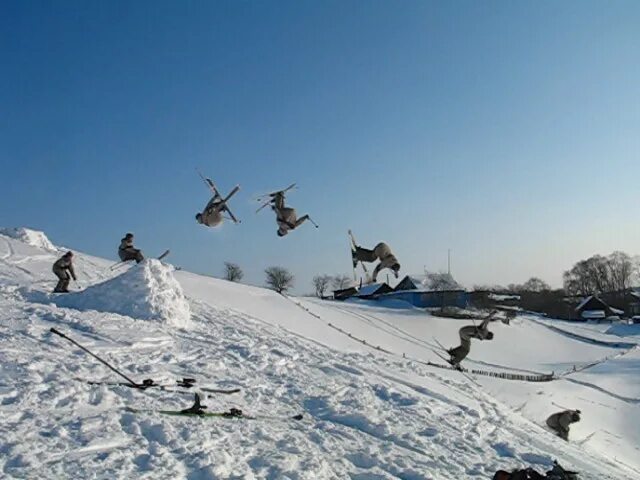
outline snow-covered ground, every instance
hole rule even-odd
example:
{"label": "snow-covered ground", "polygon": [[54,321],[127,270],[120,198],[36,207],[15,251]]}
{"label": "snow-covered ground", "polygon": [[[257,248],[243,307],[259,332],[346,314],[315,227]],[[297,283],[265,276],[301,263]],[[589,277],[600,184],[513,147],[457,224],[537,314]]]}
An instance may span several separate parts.
{"label": "snow-covered ground", "polygon": [[[62,252],[38,232],[5,230],[0,235],[0,478],[96,478],[443,479],[488,479],[498,469],[532,466],[543,472],[555,458],[587,479],[640,479],[640,355],[637,331],[607,333],[601,329],[560,323],[527,316],[517,318],[508,326],[498,322],[491,325],[496,337],[490,342],[474,342],[467,368],[532,375],[553,372],[561,378],[550,382],[534,383],[463,374],[426,365],[426,361],[442,362],[433,350],[437,340],[449,347],[457,342],[457,330],[468,321],[439,318],[401,304],[382,306],[368,302],[333,302],[280,296],[270,291],[184,272],[153,261],[112,273],[108,267],[115,262],[76,253],[76,267],[82,292],[65,295],[49,294],[55,282],[50,266]],[[83,380],[120,380],[109,369],[48,330],[54,326],[139,381],[145,378],[172,383],[178,378],[195,377],[199,386],[242,389],[239,394],[210,396],[205,402],[213,412],[235,407],[252,414],[275,416],[255,421],[208,418],[181,418],[152,413],[130,413],[125,408],[180,409],[190,405],[190,396],[151,389],[143,392],[123,387],[86,384]],[[582,410],[584,419],[572,427],[568,444],[544,429],[544,419],[559,408],[555,404]],[[302,421],[285,420],[297,412],[305,414]]]}

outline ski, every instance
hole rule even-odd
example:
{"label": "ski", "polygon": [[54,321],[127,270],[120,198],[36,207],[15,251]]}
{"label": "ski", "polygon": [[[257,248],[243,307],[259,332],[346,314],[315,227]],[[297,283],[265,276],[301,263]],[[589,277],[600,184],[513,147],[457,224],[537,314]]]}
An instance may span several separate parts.
{"label": "ski", "polygon": [[161,260],[168,256],[170,254],[170,250],[168,248],[166,251],[161,254],[161,255],[157,257],[157,260]]}
{"label": "ski", "polygon": [[[352,257],[352,261],[355,257],[355,253],[357,248],[357,244],[354,236],[351,230],[349,228],[348,233],[351,241]],[[366,266],[363,262],[359,262],[363,269],[365,273],[365,277],[369,282],[369,274],[368,270]],[[356,270],[358,262],[357,260],[353,262],[354,280],[357,280],[356,274]]]}
{"label": "ski", "polygon": [[181,410],[165,410],[139,409],[127,408],[128,411],[135,413],[156,413],[175,416],[200,417],[206,417],[229,418],[255,420],[301,420],[303,417],[301,413],[291,417],[261,416],[246,415],[240,409],[232,408],[228,411],[224,412],[209,412],[205,411],[208,407],[201,404],[200,396],[196,393],[194,396],[194,404],[189,408]]}
{"label": "ski", "polygon": [[249,415],[245,414],[240,410],[234,409],[224,412],[190,412],[179,410],[164,410],[142,409],[137,409],[129,407],[124,408],[131,413],[156,413],[164,415],[184,417],[217,418],[245,420],[267,420],[284,421],[293,420],[298,421],[304,418],[302,414],[293,415],[289,417],[285,416],[277,416]]}
{"label": "ski", "polygon": [[156,388],[162,391],[174,393],[189,394],[189,395],[193,394],[193,391],[175,389],[178,388],[196,388],[200,391],[209,393],[225,395],[235,394],[241,392],[240,388],[225,389],[202,387],[197,387],[192,383],[184,383],[181,381],[177,381],[176,385],[161,384],[155,383],[145,383],[145,381],[141,384],[132,384],[124,382],[98,381],[87,381],[78,377],[76,380],[84,382],[90,385],[121,386],[141,390],[146,390],[150,388]]}
{"label": "ski", "polygon": [[214,203],[215,199],[219,199],[223,206],[221,211],[228,213],[230,220],[237,224],[242,223],[235,216],[228,207],[227,203],[231,197],[235,195],[240,189],[240,185],[236,185],[232,190],[224,199],[213,182],[210,178],[206,177],[196,168],[197,172],[203,181],[210,189],[214,196]]}

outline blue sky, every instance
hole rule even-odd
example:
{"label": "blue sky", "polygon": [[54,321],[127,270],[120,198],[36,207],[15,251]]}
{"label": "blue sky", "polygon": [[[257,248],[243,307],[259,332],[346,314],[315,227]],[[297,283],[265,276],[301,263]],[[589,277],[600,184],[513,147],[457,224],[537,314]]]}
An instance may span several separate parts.
{"label": "blue sky", "polygon": [[[352,227],[362,245],[389,242],[407,273],[446,269],[447,248],[452,248],[452,273],[466,285],[521,282],[534,275],[559,286],[562,272],[586,256],[620,250],[640,254],[640,225],[637,214],[640,197],[640,6],[639,2],[492,2],[361,1],[223,2],[6,2],[0,4],[0,107],[2,111],[0,134],[0,226],[30,226],[45,231],[54,242],[113,259],[122,233],[132,231],[147,255],[172,248],[171,261],[193,271],[219,275],[226,259],[241,264],[250,283],[262,284],[264,267],[281,264],[297,274],[297,291],[311,291],[310,278],[317,273],[351,272],[346,230]],[[287,198],[300,214],[309,213],[321,228],[305,225],[285,238],[277,238],[273,212],[266,210],[256,216],[253,196],[295,182],[301,187]],[[208,201],[208,192],[194,171],[198,166],[225,191],[240,183],[243,188],[230,204],[243,223],[209,230],[195,224],[194,215]]]}

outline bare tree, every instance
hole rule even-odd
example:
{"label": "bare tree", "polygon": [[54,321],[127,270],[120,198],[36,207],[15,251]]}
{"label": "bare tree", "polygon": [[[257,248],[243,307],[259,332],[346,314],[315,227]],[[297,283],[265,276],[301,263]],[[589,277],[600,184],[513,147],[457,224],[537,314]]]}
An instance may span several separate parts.
{"label": "bare tree", "polygon": [[332,283],[332,287],[336,290],[340,290],[349,287],[351,284],[351,280],[349,276],[345,274],[335,274],[337,275],[333,276],[331,281]]}
{"label": "bare tree", "polygon": [[332,279],[332,277],[328,275],[324,274],[325,275],[318,275],[314,276],[312,282],[314,286],[316,297],[323,298],[328,287]]}
{"label": "bare tree", "polygon": [[638,273],[638,258],[633,258],[623,252],[616,251],[606,257],[596,255],[576,263],[571,270],[564,272],[563,277],[565,290],[570,294],[579,295],[595,294],[607,292],[624,292],[628,289]]}
{"label": "bare tree", "polygon": [[514,291],[519,292],[534,292],[538,293],[551,290],[550,286],[544,281],[537,277],[532,277],[521,285],[517,285]]}
{"label": "bare tree", "polygon": [[293,286],[294,276],[286,268],[275,266],[265,268],[266,280],[267,286],[279,293],[287,292]]}
{"label": "bare tree", "polygon": [[457,290],[462,288],[453,278],[450,273],[446,273],[441,272],[439,273],[426,273],[424,283],[425,288],[434,291],[438,291]]}
{"label": "bare tree", "polygon": [[224,278],[229,281],[238,282],[242,279],[244,275],[242,270],[239,265],[231,262],[224,262],[225,270],[225,274]]}

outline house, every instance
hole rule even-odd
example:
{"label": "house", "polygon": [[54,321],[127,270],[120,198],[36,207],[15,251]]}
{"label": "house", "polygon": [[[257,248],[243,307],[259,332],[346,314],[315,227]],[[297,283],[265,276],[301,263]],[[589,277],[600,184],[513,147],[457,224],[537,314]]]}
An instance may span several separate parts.
{"label": "house", "polygon": [[398,292],[398,291],[417,290],[420,282],[413,278],[407,275],[394,287],[393,291]]}
{"label": "house", "polygon": [[627,312],[631,318],[632,317],[640,316],[640,290],[631,290],[630,295],[631,299],[628,305],[628,310]]}
{"label": "house", "polygon": [[333,296],[335,300],[345,300],[358,294],[358,289],[355,287],[347,287],[349,288],[341,289],[333,291]]}
{"label": "house", "polygon": [[359,289],[357,297],[363,299],[372,299],[386,293],[392,292],[394,290],[386,283],[375,283],[373,284],[365,285]]}
{"label": "house", "polygon": [[383,295],[381,299],[401,300],[407,302],[416,307],[423,308],[440,308],[449,306],[453,306],[461,308],[467,307],[469,300],[469,294],[464,290],[455,290],[429,291],[422,289],[410,290],[396,291]]}
{"label": "house", "polygon": [[576,316],[581,319],[586,320],[598,320],[625,314],[622,310],[616,309],[610,306],[598,297],[594,295],[590,295],[582,300],[582,301],[574,310]]}

